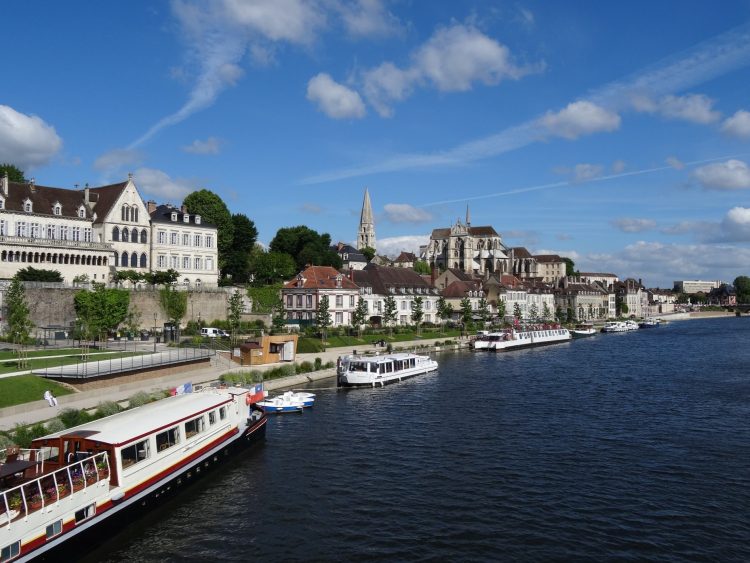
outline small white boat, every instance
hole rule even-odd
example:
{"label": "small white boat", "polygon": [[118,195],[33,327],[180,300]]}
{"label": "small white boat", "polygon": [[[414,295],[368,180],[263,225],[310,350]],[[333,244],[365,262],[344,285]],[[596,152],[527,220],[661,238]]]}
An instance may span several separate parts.
{"label": "small white boat", "polygon": [[643,329],[650,328],[657,328],[661,322],[657,319],[644,319],[643,321],[639,323],[639,328]]}
{"label": "small white boat", "polygon": [[397,353],[380,356],[346,356],[341,359],[338,374],[338,386],[382,386],[421,374],[436,370],[438,366],[437,362],[428,356],[406,353]]}
{"label": "small white boat", "polygon": [[511,329],[501,333],[499,338],[491,342],[489,348],[490,351],[502,351],[534,346],[538,346],[568,342],[571,338],[571,334],[569,330],[556,325],[543,325],[521,330]]}
{"label": "small white boat", "polygon": [[592,323],[579,323],[575,328],[571,330],[571,334],[573,338],[578,338],[592,336],[597,332]]}
{"label": "small white boat", "polygon": [[308,408],[313,406],[316,395],[312,393],[288,391],[276,397],[269,398],[257,403],[265,412],[270,413],[301,412],[304,408]]}
{"label": "small white boat", "polygon": [[631,320],[625,321],[616,321],[608,322],[601,330],[601,332],[609,333],[616,332],[625,332],[634,330],[638,330],[639,326],[635,321]]}

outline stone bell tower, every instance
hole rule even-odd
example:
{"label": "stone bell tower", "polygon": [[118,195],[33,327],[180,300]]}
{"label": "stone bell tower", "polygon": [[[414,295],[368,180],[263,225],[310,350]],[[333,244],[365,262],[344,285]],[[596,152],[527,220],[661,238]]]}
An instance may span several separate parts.
{"label": "stone bell tower", "polygon": [[368,189],[366,187],[365,191],[359,226],[357,240],[357,248],[362,249],[368,247],[375,249],[376,247],[376,241],[373,215],[369,193]]}

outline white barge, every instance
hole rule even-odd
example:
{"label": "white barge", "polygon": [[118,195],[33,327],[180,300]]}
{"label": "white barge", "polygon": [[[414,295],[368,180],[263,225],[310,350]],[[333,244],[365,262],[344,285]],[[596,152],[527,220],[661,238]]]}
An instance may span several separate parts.
{"label": "white barge", "polygon": [[370,387],[383,386],[387,384],[400,381],[418,375],[436,370],[438,366],[437,362],[428,356],[409,353],[396,353],[378,356],[351,355],[342,357],[338,368],[337,381],[339,386],[366,386]]}
{"label": "white barge", "polygon": [[194,481],[234,453],[264,437],[267,418],[253,403],[263,397],[243,388],[211,389],[171,397],[34,440],[26,453],[12,451],[0,466],[0,561],[25,561],[42,556],[56,560],[74,559],[81,555],[74,548],[101,541],[103,529],[127,516],[131,518]]}
{"label": "white barge", "polygon": [[488,335],[481,340],[481,345],[479,340],[474,342],[474,349],[485,349],[491,351],[503,351],[534,346],[539,346],[566,342],[571,340],[571,334],[568,329],[557,326],[545,326],[541,327],[536,327],[526,330],[509,329],[502,332],[492,333]]}

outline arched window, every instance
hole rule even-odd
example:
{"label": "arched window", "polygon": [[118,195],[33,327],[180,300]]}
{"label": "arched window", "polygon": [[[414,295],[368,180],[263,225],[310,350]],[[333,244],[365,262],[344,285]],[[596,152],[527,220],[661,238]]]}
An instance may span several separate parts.
{"label": "arched window", "polygon": [[125,242],[129,242],[129,231],[127,228],[123,228],[122,235],[122,241]]}
{"label": "arched window", "polygon": [[120,232],[118,227],[116,226],[115,226],[112,231],[112,240],[115,241],[119,241],[120,239]]}
{"label": "arched window", "polygon": [[200,279],[196,279],[195,282],[195,284],[196,288],[200,288],[202,283]]}
{"label": "arched window", "polygon": [[131,220],[134,222],[138,222],[138,215],[139,215],[137,207],[133,207],[131,211]]}
{"label": "arched window", "polygon": [[114,254],[114,263],[115,265],[119,264],[119,255],[116,251]]}
{"label": "arched window", "polygon": [[133,252],[131,255],[130,266],[132,268],[137,268],[138,266],[138,258],[137,253]]}
{"label": "arched window", "polygon": [[140,242],[145,244],[146,243],[148,242],[148,238],[147,231],[146,229],[143,229],[140,234]]}
{"label": "arched window", "polygon": [[128,209],[127,205],[123,205],[121,209],[121,219],[122,221],[126,221],[127,213],[127,209]]}
{"label": "arched window", "polygon": [[128,267],[128,255],[125,251],[121,256],[121,267]]}
{"label": "arched window", "polygon": [[147,255],[144,253],[142,253],[140,257],[140,267],[143,268],[147,268]]}

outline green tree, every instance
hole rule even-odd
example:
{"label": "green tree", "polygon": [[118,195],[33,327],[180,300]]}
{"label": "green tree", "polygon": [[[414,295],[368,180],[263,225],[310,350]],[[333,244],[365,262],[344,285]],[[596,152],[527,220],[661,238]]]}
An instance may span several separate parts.
{"label": "green tree", "polygon": [[205,222],[213,224],[217,227],[217,243],[219,266],[223,269],[228,254],[232,249],[234,230],[234,226],[231,213],[222,199],[212,191],[206,189],[202,189],[191,193],[185,198],[183,203],[190,214],[198,214]]}
{"label": "green tree", "polygon": [[231,216],[233,228],[233,237],[231,247],[227,254],[223,272],[225,276],[230,277],[234,283],[246,283],[249,281],[251,272],[251,258],[257,238],[257,229],[253,221],[243,214],[235,214]]}
{"label": "green tree", "polygon": [[23,171],[13,164],[9,163],[2,163],[0,166],[0,177],[4,176],[7,172],[9,181],[13,182],[22,183],[27,183],[27,180],[24,175]]}
{"label": "green tree", "polygon": [[520,322],[522,318],[522,312],[519,303],[515,303],[514,306],[513,315],[516,320],[516,321]]}
{"label": "green tree", "polygon": [[8,326],[8,332],[12,342],[19,344],[24,342],[28,339],[30,332],[34,326],[30,318],[30,311],[25,296],[25,289],[20,279],[14,277],[9,286],[5,297],[6,307],[6,319]]}
{"label": "green tree", "polygon": [[452,307],[448,304],[443,296],[440,296],[437,301],[436,306],[436,310],[437,316],[441,322],[441,332],[444,326],[444,322],[451,318],[453,311]]}
{"label": "green tree", "polygon": [[384,300],[383,321],[388,328],[390,333],[392,334],[392,326],[395,322],[397,318],[397,307],[395,299],[392,295],[387,295]]}
{"label": "green tree", "polygon": [[743,304],[750,303],[750,277],[746,276],[739,276],[735,278],[733,284],[736,292],[737,302]]}
{"label": "green tree", "polygon": [[496,307],[497,307],[497,314],[499,319],[501,323],[505,323],[506,309],[506,303],[503,299],[498,299]]}
{"label": "green tree", "polygon": [[465,327],[471,326],[473,313],[471,301],[468,297],[464,297],[460,302],[462,321]]}
{"label": "green tree", "polygon": [[289,254],[277,252],[259,252],[253,255],[251,264],[251,268],[254,278],[253,284],[258,286],[263,285],[270,285],[282,281],[286,281],[292,278],[298,270],[295,261]]}
{"label": "green tree", "polygon": [[241,319],[244,309],[244,299],[241,291],[235,290],[229,297],[227,301],[228,312],[227,319],[230,328],[232,339],[232,344],[233,346],[236,339],[236,335],[240,325]]}
{"label": "green tree", "polygon": [[580,273],[575,269],[575,264],[573,260],[569,258],[565,257],[561,258],[566,264],[566,276],[576,276]]}
{"label": "green tree", "polygon": [[320,234],[306,226],[298,226],[279,229],[269,246],[270,251],[288,254],[294,258],[298,271],[303,270],[307,264],[330,266],[338,269],[342,267],[342,260],[336,251],[331,248],[331,236],[327,233]]}
{"label": "green tree", "polygon": [[414,298],[412,305],[412,309],[411,318],[412,322],[416,325],[416,329],[417,335],[421,335],[421,324],[424,316],[423,305],[424,300],[420,295]]}
{"label": "green tree", "polygon": [[569,306],[567,309],[567,315],[566,313],[567,323],[571,323],[575,321],[575,312],[573,308],[574,307]]}
{"label": "green tree", "polygon": [[327,329],[332,323],[332,319],[329,308],[329,299],[327,295],[324,295],[320,300],[317,308],[315,321],[321,335],[321,340],[325,351],[325,344],[327,336]]}
{"label": "green tree", "polygon": [[545,302],[543,306],[542,314],[543,320],[547,321],[551,320],[551,312],[549,307],[547,303]]}
{"label": "green tree", "polygon": [[368,312],[368,308],[367,303],[364,298],[360,296],[355,309],[352,316],[352,323],[357,331],[357,335],[361,337],[361,332],[362,326],[367,322]]}
{"label": "green tree", "polygon": [[629,308],[627,304],[623,302],[619,302],[618,305],[619,310],[619,314],[620,316],[629,314]]}
{"label": "green tree", "polygon": [[490,309],[489,304],[483,296],[479,301],[478,306],[477,313],[480,318],[483,328],[486,324],[490,318]]}
{"label": "green tree", "polygon": [[538,307],[535,302],[530,306],[529,312],[529,316],[532,321],[537,322],[539,319],[539,314]]}
{"label": "green tree", "polygon": [[376,254],[376,250],[374,248],[370,247],[366,247],[359,249],[360,251],[365,257],[368,262],[372,261]]}
{"label": "green tree", "polygon": [[428,263],[424,260],[419,260],[414,263],[413,269],[417,274],[428,275],[431,273],[431,269]]}
{"label": "green tree", "polygon": [[272,311],[272,329],[275,333],[279,333],[284,331],[286,327],[286,312],[284,308],[283,303],[280,298],[276,298],[276,302],[273,306]]}
{"label": "green tree", "polygon": [[80,329],[87,338],[98,338],[105,343],[108,331],[115,331],[127,318],[130,301],[130,294],[127,290],[106,288],[104,283],[94,283],[91,290],[78,291],[74,296],[74,305],[80,324]]}
{"label": "green tree", "polygon": [[179,277],[179,275],[177,271],[171,268],[165,271],[157,271],[143,274],[143,278],[146,283],[156,286],[161,285],[167,286],[175,283]]}
{"label": "green tree", "polygon": [[185,315],[187,310],[188,295],[186,291],[179,291],[170,284],[160,289],[160,304],[162,309],[170,323],[174,326],[179,335],[180,322]]}
{"label": "green tree", "polygon": [[58,270],[39,269],[29,266],[22,269],[17,272],[16,277],[21,281],[53,282],[63,282],[63,277]]}

